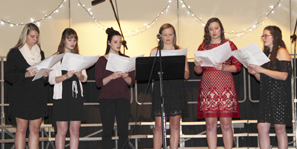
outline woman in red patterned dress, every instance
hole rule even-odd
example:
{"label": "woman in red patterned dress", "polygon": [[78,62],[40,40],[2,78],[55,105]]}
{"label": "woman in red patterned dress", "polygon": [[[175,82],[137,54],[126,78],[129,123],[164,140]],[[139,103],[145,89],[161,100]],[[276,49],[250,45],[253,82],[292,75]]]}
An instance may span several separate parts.
{"label": "woman in red patterned dress", "polygon": [[[232,73],[240,72],[241,68],[241,65],[237,59],[232,56],[224,62],[215,64],[214,67],[201,67],[202,61],[195,61],[194,70],[196,74],[202,74],[198,95],[197,114],[197,119],[205,118],[206,122],[206,131],[208,146],[211,149],[215,149],[217,145],[217,122],[220,117],[220,123],[223,136],[224,147],[227,149],[232,149],[233,143],[232,118],[236,118],[240,117],[239,108],[236,90]],[[219,46],[225,42],[229,42],[231,47],[232,51],[237,49],[236,45],[232,42],[225,39],[223,26],[218,18],[212,18],[208,20],[204,30],[205,32],[203,43],[199,46],[198,51],[209,50]]]}

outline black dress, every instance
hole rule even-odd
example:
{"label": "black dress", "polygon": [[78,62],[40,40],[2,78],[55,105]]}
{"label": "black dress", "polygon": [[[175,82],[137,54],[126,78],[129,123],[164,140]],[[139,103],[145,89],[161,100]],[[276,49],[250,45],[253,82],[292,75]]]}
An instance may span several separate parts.
{"label": "black dress", "polygon": [[281,61],[277,60],[275,65],[274,67],[272,63],[267,63],[262,66],[262,67],[267,69],[274,70],[282,72],[287,72],[288,76],[286,80],[285,81],[281,80],[274,79],[264,74],[260,74],[260,92],[259,111],[259,115],[258,122],[262,123],[267,122],[272,124],[282,124],[291,125],[292,123],[291,90],[291,76],[292,70],[290,61]]}
{"label": "black dress", "polygon": [[[76,75],[73,75],[72,77],[62,82],[63,90],[62,95],[62,99],[54,100],[53,101],[53,111],[54,121],[83,121],[85,120],[85,116],[83,102],[83,98],[81,95],[80,83]],[[78,92],[73,91],[73,86],[77,86],[77,90]],[[62,73],[63,75],[67,73],[68,72],[63,70]]]}
{"label": "black dress", "polygon": [[[8,110],[8,117],[12,122],[13,125],[16,125],[16,117],[28,120],[32,120],[37,119],[44,117],[48,115],[47,100],[45,89],[45,85],[47,82],[48,78],[41,78],[32,82],[33,77],[29,77],[25,78],[26,69],[30,66],[25,59],[19,50],[19,49],[15,48],[10,50],[7,56],[7,59],[5,67],[5,72],[4,76],[6,81],[12,84],[12,86],[8,93],[9,106]],[[42,61],[44,58],[44,54],[42,50],[41,53]]]}
{"label": "black dress", "polygon": [[[169,117],[167,116],[174,116],[179,115],[184,116],[188,114],[187,109],[187,101],[185,97],[186,96],[185,91],[185,87],[183,78],[178,80],[163,80],[163,85],[164,105],[165,113],[168,119]],[[154,81],[153,91],[152,96],[152,119],[156,116],[161,116],[161,107],[160,88],[160,82],[158,81]]]}

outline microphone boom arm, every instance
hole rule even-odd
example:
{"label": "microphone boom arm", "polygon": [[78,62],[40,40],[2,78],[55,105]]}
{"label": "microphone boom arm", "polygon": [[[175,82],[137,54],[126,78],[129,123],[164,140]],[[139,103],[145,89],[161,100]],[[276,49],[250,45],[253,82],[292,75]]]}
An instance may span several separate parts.
{"label": "microphone boom arm", "polygon": [[118,16],[118,15],[115,10],[112,0],[110,0],[111,5],[114,13],[115,18],[119,27],[121,35],[122,35],[123,40],[124,52],[123,52],[125,55],[125,49],[128,50],[128,47],[127,47],[125,39],[121,28],[120,22]]}

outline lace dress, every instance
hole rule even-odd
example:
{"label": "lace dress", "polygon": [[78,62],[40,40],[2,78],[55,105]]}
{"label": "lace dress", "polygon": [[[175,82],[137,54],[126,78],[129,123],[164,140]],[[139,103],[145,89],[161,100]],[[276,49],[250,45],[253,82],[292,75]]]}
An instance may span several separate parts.
{"label": "lace dress", "polygon": [[[237,94],[232,73],[224,71],[217,70],[212,67],[203,67],[203,72],[199,88],[198,94],[197,115],[197,119],[215,117],[213,118],[224,117],[231,117],[236,118],[240,117],[239,107],[238,102]],[[235,65],[237,72],[241,70],[241,65],[237,59],[232,56],[222,64],[227,65]],[[221,45],[221,43],[215,44],[209,44],[208,48],[204,43],[203,43],[199,46],[198,51],[209,50]],[[232,51],[238,49],[233,42],[229,41]],[[227,42],[228,40],[224,41]]]}
{"label": "lace dress", "polygon": [[264,74],[260,74],[260,94],[259,109],[259,113],[258,122],[262,123],[267,122],[273,124],[282,124],[291,125],[292,123],[291,90],[291,76],[292,70],[290,61],[281,61],[277,60],[275,65],[267,63],[262,66],[262,67],[267,69],[274,70],[282,72],[288,72],[288,76],[286,80],[285,81],[281,80],[274,79]]}
{"label": "lace dress", "polygon": [[[185,97],[185,95],[186,97],[184,80],[182,79],[179,79],[175,80],[163,80],[163,86],[164,106],[165,115],[166,115],[168,119],[168,115],[170,116],[174,116],[179,115],[184,116],[188,114],[187,107],[187,100]],[[156,117],[161,116],[161,107],[160,86],[160,82],[155,80],[154,83],[152,97],[152,118]]]}

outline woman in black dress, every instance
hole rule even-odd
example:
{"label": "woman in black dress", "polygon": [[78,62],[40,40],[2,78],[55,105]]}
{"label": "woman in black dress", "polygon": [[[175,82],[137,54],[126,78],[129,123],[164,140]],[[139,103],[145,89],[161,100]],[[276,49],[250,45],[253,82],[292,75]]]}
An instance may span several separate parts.
{"label": "woman in black dress", "polygon": [[292,125],[291,108],[291,87],[290,83],[292,70],[291,65],[291,60],[290,56],[282,39],[281,31],[278,27],[274,26],[268,26],[264,28],[263,34],[261,37],[264,43],[264,52],[269,58],[271,61],[261,66],[251,64],[248,68],[249,72],[254,75],[256,79],[260,81],[260,91],[259,114],[257,129],[258,127],[259,139],[261,149],[270,149],[270,141],[269,134],[270,126],[273,125],[275,129],[276,134],[278,141],[278,148],[283,149],[288,148],[288,140],[286,130],[286,125]]}
{"label": "woman in black dress", "polygon": [[[189,70],[187,61],[187,57],[185,63],[185,68],[184,79],[175,80],[163,80],[163,94],[165,102],[164,106],[166,117],[169,117],[170,125],[170,147],[173,149],[177,149],[178,147],[180,136],[180,117],[187,114],[187,101],[185,97],[185,91],[184,80],[189,78]],[[155,120],[155,126],[153,138],[154,146],[155,149],[161,148],[163,142],[162,139],[161,106],[160,89],[160,85],[159,81],[155,81],[153,89],[152,102],[152,116]],[[176,35],[174,27],[170,24],[166,23],[161,26],[159,30],[159,33],[162,37],[160,50],[170,50],[183,49],[176,45]],[[156,47],[151,50],[153,51],[157,50],[158,47]]]}
{"label": "woman in black dress", "polygon": [[[53,71],[50,72],[49,77],[49,83],[54,85],[53,106],[53,112],[54,120],[56,123],[57,128],[57,132],[55,140],[56,149],[65,149],[65,140],[66,134],[68,130],[68,124],[70,124],[69,128],[70,134],[70,149],[78,149],[79,143],[79,133],[81,121],[85,120],[85,117],[83,103],[83,90],[81,82],[86,82],[87,78],[86,70],[83,70],[76,72],[73,70],[69,71],[61,70],[61,62],[59,62],[52,67]],[[58,51],[54,54],[71,53],[79,54],[78,43],[78,37],[76,32],[72,28],[68,28],[63,31],[61,39],[58,49]]]}
{"label": "woman in black dress", "polygon": [[44,54],[42,50],[40,50],[39,37],[39,29],[34,23],[30,23],[25,25],[23,29],[18,42],[15,47],[14,47],[8,52],[4,75],[6,81],[12,84],[12,88],[8,95],[10,104],[9,109],[8,116],[12,121],[13,125],[17,126],[16,130],[15,139],[15,149],[24,149],[26,142],[26,133],[29,121],[29,139],[28,144],[29,148],[38,148],[39,144],[39,132],[41,123],[43,117],[47,116],[48,112],[47,107],[47,99],[46,101],[44,86],[47,82],[48,72],[43,72],[43,77],[37,80],[31,81],[38,71],[38,69],[34,68],[26,70],[28,67],[37,63],[44,59]]}

